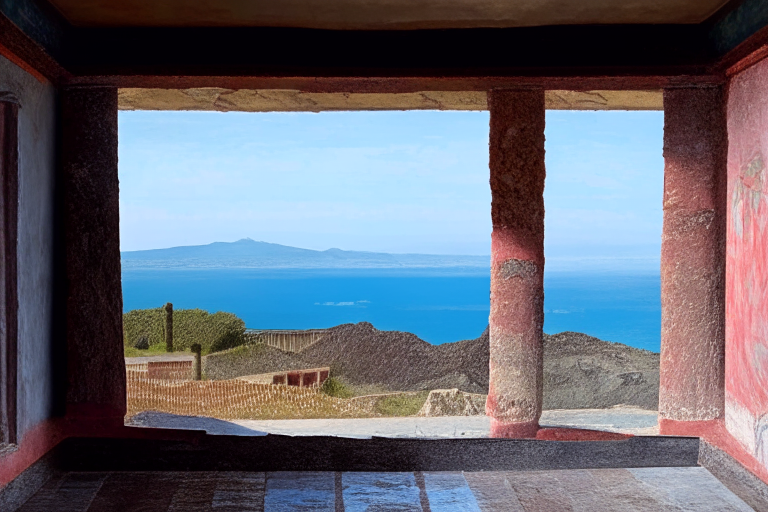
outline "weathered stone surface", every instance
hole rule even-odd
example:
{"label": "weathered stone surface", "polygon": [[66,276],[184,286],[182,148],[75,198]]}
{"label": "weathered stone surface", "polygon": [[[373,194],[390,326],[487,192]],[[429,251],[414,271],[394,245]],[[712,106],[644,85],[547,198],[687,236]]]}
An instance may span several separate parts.
{"label": "weathered stone surface", "polygon": [[72,511],[87,510],[108,476],[108,473],[93,472],[95,473],[71,473],[53,478],[48,482],[29,500],[20,508],[18,512],[44,512],[60,510]]}
{"label": "weathered stone surface", "polygon": [[699,457],[699,464],[705,468],[731,491],[743,500],[755,510],[768,510],[768,485],[728,454],[703,440],[700,444]]}
{"label": "weathered stone surface", "polygon": [[484,512],[526,512],[519,500],[517,495],[507,479],[505,472],[497,471],[479,472],[465,472],[463,475],[474,495],[480,509]]}
{"label": "weathered stone surface", "polygon": [[677,468],[661,468],[635,468],[627,470],[638,480],[652,489],[659,496],[658,501],[670,510],[694,510],[702,512],[716,512],[727,511],[750,512],[752,508],[731,492],[710,473],[704,468],[699,467]]}
{"label": "weathered stone surface", "polygon": [[615,343],[606,342],[581,333],[565,332],[552,335],[544,335],[544,409],[595,409],[611,407],[618,405],[631,405],[650,410],[658,410],[659,370],[659,354]]}
{"label": "weathered stone surface", "polygon": [[199,512],[215,510],[225,512],[272,512],[290,510],[340,512],[364,510],[456,512],[561,512],[565,511],[626,512],[745,512],[752,510],[702,467],[665,468],[530,471],[438,472],[272,472],[266,473],[237,471],[68,473],[52,479],[29,500],[18,512],[66,512],[136,510],[151,512]]}
{"label": "weathered stone surface", "polygon": [[490,357],[489,395],[485,412],[492,418],[491,435],[503,437],[526,437],[535,435],[542,407],[543,371],[543,337],[544,203],[543,198],[545,171],[544,150],[545,99],[543,90],[507,90],[489,92],[490,126],[490,181],[492,196],[492,220],[493,224],[491,268]]}
{"label": "weathered stone surface", "polygon": [[659,412],[663,419],[682,421],[708,420],[724,416],[725,235],[726,203],[725,197],[727,144],[724,94],[722,88],[673,88],[665,91],[664,158],[665,162],[664,213],[661,260],[662,302],[662,317]]}
{"label": "weathered stone surface", "polygon": [[485,415],[485,409],[486,395],[469,393],[464,393],[457,389],[440,389],[430,391],[426,401],[417,415],[421,417],[454,416],[472,416]]}
{"label": "weathered stone surface", "polygon": [[473,493],[461,472],[430,472],[424,474],[427,500],[431,510],[443,512],[481,512],[479,505]]}
{"label": "weathered stone surface", "polygon": [[123,355],[121,270],[119,240],[119,190],[117,164],[117,89],[113,87],[70,87],[61,92],[61,172],[64,191],[64,209],[63,213],[65,237],[67,294],[66,300],[68,385],[67,400],[69,413],[117,418],[121,421],[125,413],[125,371]]}
{"label": "weathered stone surface", "polygon": [[354,472],[344,472],[342,476],[342,482],[344,509],[350,511],[387,510],[407,512],[422,512],[420,491],[413,473],[400,472],[376,473]]}
{"label": "weathered stone surface", "polygon": [[[214,111],[280,112],[290,111],[303,112],[368,110],[488,110],[487,91],[427,91],[408,93],[323,93],[286,89],[228,89],[212,88],[183,89],[120,88],[119,93],[119,109],[124,110],[191,110]],[[550,90],[545,92],[546,109],[589,110],[663,110],[663,97],[661,91],[578,91]]]}
{"label": "weathered stone surface", "polygon": [[264,512],[265,474],[253,472],[222,472],[216,474],[216,484],[210,506],[218,512]]}
{"label": "weathered stone surface", "polygon": [[264,510],[308,510],[320,512],[334,512],[336,498],[334,473],[328,472],[308,472],[271,472],[267,474],[266,483],[266,491],[264,499]]}

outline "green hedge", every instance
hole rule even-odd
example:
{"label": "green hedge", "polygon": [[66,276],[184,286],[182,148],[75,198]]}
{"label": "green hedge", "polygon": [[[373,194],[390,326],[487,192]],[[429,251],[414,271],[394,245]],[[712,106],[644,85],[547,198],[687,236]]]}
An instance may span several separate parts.
{"label": "green hedge", "polygon": [[[205,354],[228,349],[241,345],[245,342],[245,323],[234,314],[223,312],[217,312],[212,314],[200,309],[181,309],[173,311],[173,343],[175,351],[188,350],[193,343],[200,343]],[[165,313],[161,307],[156,309],[133,310],[124,314],[123,321],[124,347],[132,347],[141,336],[147,336],[150,345],[165,344],[164,330],[165,326]]]}

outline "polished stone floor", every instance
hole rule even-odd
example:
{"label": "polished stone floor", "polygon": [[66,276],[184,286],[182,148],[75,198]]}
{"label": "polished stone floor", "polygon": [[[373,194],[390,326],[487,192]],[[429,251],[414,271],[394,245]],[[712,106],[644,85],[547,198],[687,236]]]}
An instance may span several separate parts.
{"label": "polished stone floor", "polygon": [[154,472],[64,473],[52,479],[20,508],[21,512],[166,512],[339,511],[350,511],[513,512],[554,512],[609,511],[613,512],[664,511],[728,512],[753,510],[702,467],[656,468],[496,472],[403,472],[383,473],[361,472],[277,472],[265,473],[229,472]]}

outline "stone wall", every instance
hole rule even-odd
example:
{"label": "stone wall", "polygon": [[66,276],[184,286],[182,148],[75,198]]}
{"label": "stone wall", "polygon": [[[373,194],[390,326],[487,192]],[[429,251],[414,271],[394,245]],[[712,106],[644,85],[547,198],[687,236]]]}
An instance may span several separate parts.
{"label": "stone wall", "polygon": [[728,206],[726,280],[726,426],[728,431],[768,470],[768,169],[768,60],[764,60],[735,76],[730,85],[728,104]]}
{"label": "stone wall", "polygon": [[287,352],[299,352],[319,341],[325,336],[327,330],[321,329],[313,329],[311,330],[246,330],[245,337],[248,343],[263,343],[269,346],[274,347]]}

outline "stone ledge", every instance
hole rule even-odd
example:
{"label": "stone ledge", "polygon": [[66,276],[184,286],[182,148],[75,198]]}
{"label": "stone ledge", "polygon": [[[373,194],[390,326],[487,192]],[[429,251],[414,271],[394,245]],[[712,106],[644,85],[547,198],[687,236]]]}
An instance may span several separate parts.
{"label": "stone ledge", "polygon": [[[314,93],[295,90],[202,88],[185,89],[135,88],[120,88],[118,104],[120,110],[171,110],[267,112],[373,111],[380,110],[436,110],[481,111],[487,110],[487,93],[483,91],[428,91],[409,93]],[[582,91],[548,90],[545,94],[546,108],[552,110],[663,110],[662,91]]]}

